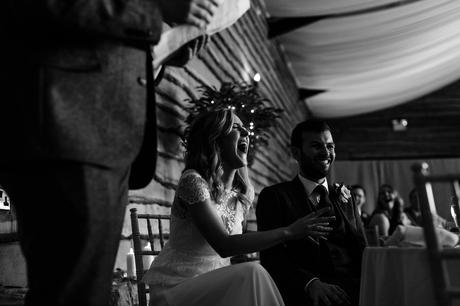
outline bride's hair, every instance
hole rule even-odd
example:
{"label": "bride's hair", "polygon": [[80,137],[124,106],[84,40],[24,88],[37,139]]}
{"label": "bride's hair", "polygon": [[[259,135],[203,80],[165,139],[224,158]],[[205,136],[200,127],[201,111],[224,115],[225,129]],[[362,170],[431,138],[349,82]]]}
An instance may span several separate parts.
{"label": "bride's hair", "polygon": [[[224,193],[224,188],[221,177],[223,172],[222,167],[222,154],[220,144],[221,139],[232,131],[233,123],[233,115],[231,110],[223,109],[200,113],[185,131],[184,145],[186,149],[185,156],[185,167],[184,171],[188,169],[195,169],[208,183],[214,200],[218,200]],[[252,188],[250,184],[238,170],[233,181],[233,188],[237,190],[239,195],[238,198],[247,208],[251,204],[249,199]]]}

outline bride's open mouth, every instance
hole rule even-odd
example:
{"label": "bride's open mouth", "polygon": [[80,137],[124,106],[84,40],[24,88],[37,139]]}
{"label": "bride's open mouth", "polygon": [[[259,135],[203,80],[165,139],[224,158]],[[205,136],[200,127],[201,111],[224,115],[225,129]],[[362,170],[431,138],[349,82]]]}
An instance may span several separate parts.
{"label": "bride's open mouth", "polygon": [[247,153],[249,148],[248,144],[245,142],[240,142],[237,147],[238,151],[242,153]]}

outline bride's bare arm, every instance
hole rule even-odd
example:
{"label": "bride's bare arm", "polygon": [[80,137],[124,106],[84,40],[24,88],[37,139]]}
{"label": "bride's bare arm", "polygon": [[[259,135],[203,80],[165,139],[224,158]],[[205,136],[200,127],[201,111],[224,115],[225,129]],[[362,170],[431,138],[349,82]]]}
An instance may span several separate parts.
{"label": "bride's bare arm", "polygon": [[225,257],[254,252],[265,249],[288,240],[307,238],[307,236],[318,237],[324,238],[332,229],[329,224],[335,217],[321,217],[321,215],[327,212],[329,208],[321,209],[300,219],[288,226],[276,229],[265,231],[234,235],[229,235],[220,217],[215,210],[215,203],[209,198],[189,206],[191,215],[194,223],[208,242],[221,257]]}

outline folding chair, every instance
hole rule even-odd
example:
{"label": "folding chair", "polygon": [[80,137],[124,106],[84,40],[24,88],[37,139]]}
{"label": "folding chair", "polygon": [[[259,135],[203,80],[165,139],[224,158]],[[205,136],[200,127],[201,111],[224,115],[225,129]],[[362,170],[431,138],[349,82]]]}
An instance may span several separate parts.
{"label": "folding chair", "polygon": [[443,306],[452,305],[454,300],[460,298],[460,287],[455,287],[451,285],[447,267],[447,260],[460,260],[460,249],[447,248],[443,249],[436,233],[436,228],[434,216],[437,215],[433,192],[431,183],[449,183],[452,189],[452,193],[458,204],[458,199],[460,199],[460,187],[459,183],[460,177],[460,173],[452,174],[434,175],[430,175],[429,168],[427,163],[413,165],[414,182],[419,195],[424,233],[434,288],[435,297],[438,306]]}
{"label": "folding chair", "polygon": [[[170,222],[170,215],[146,214],[137,214],[137,208],[130,208],[131,215],[132,235],[136,268],[136,273],[138,292],[139,306],[147,306],[147,300],[148,288],[146,288],[146,284],[141,281],[145,272],[150,267],[144,267],[143,262],[143,256],[155,256],[159,254],[165,243],[165,240],[169,238],[169,233],[164,233],[163,221]],[[147,235],[141,235],[139,228],[139,219],[145,219],[147,230]],[[150,243],[151,250],[146,250],[142,249],[142,244],[141,240],[145,240]],[[156,226],[157,232],[152,231],[152,223]],[[159,246],[157,249],[156,246],[155,241],[159,241]]]}

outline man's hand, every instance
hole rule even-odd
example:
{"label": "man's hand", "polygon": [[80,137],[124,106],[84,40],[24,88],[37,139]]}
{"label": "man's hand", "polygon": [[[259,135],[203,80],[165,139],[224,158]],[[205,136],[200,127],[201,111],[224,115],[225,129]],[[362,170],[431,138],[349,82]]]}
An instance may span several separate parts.
{"label": "man's hand", "polygon": [[213,16],[216,11],[218,6],[223,0],[160,0],[160,4],[162,11],[164,21],[168,23],[177,23],[181,24],[186,23],[196,26],[200,28],[205,28],[210,23]]}
{"label": "man's hand", "polygon": [[305,238],[308,237],[312,237],[327,240],[326,237],[333,229],[333,228],[329,226],[329,222],[335,221],[335,216],[322,217],[322,215],[330,211],[330,207],[326,207],[320,209],[305,216],[297,220],[288,226],[286,228],[286,237],[288,240]]}
{"label": "man's hand", "polygon": [[182,67],[186,65],[191,59],[203,49],[207,46],[209,39],[209,35],[203,35],[191,41],[182,47],[177,51],[171,55],[165,63],[165,65],[178,67]]}
{"label": "man's hand", "polygon": [[312,281],[305,290],[312,300],[314,306],[319,306],[321,301],[323,306],[324,305],[328,306],[333,305],[350,305],[350,299],[346,292],[343,289],[336,285],[321,282],[318,278],[317,280]]}

